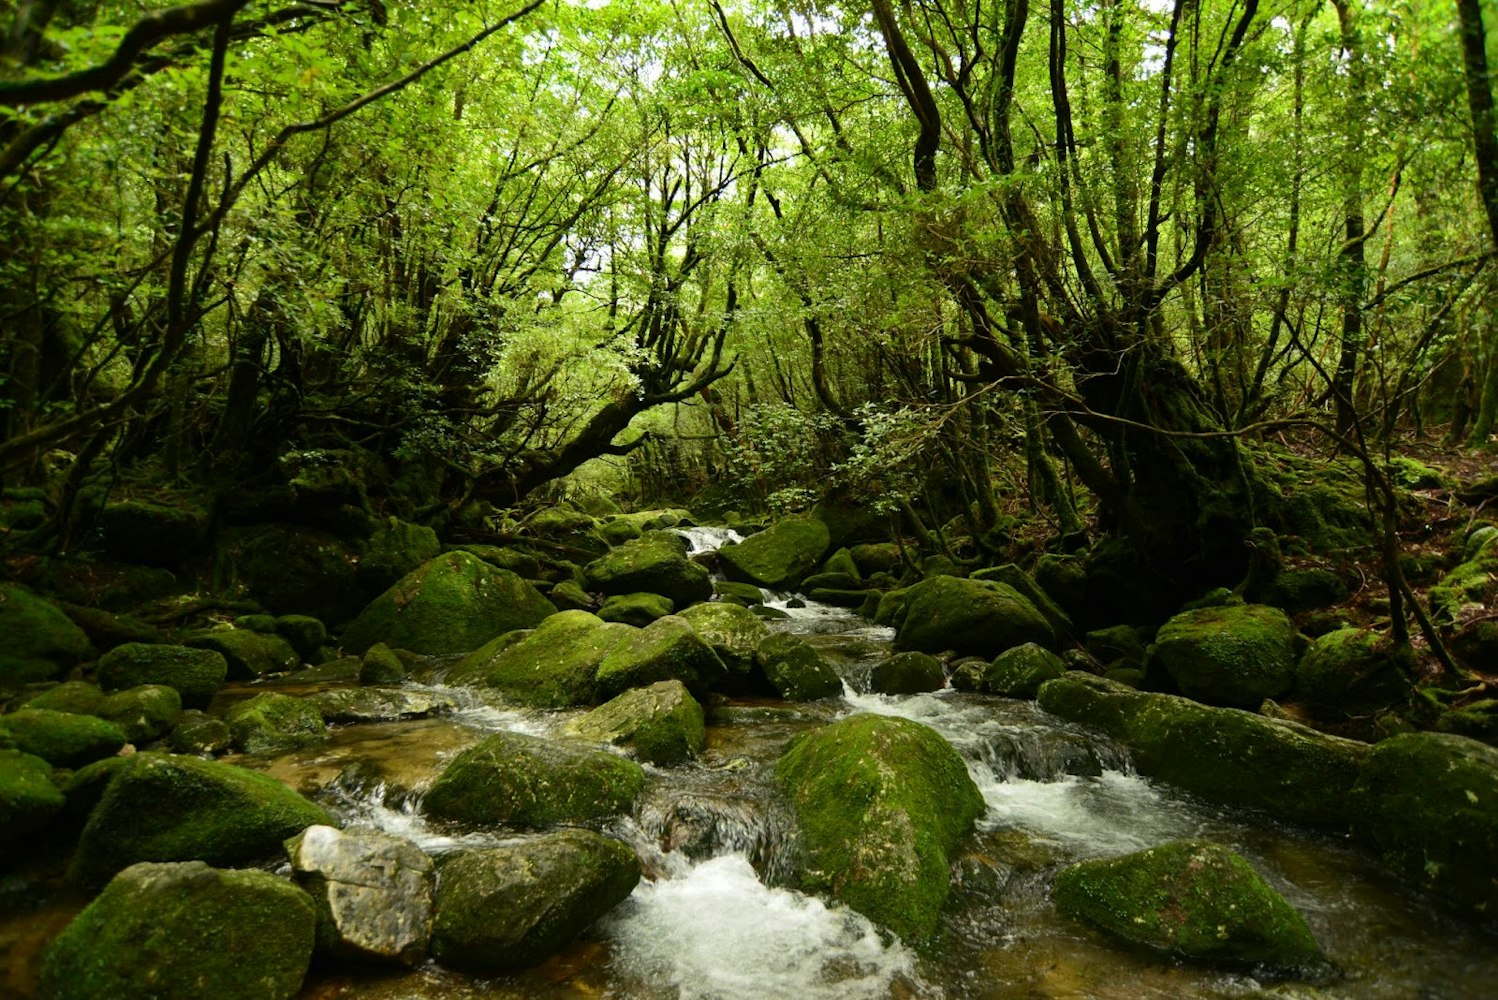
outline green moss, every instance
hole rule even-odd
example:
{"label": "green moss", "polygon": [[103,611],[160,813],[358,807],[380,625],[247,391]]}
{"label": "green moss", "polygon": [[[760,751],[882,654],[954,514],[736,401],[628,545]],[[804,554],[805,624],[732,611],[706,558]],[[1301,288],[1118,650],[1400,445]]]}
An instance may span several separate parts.
{"label": "green moss", "polygon": [[594,702],[597,691],[596,675],[599,663],[632,630],[626,625],[605,623],[585,611],[566,611],[549,616],[532,632],[500,636],[461,660],[451,671],[449,681],[493,688],[515,703],[540,708],[561,708]]}
{"label": "green moss", "polygon": [[649,592],[668,598],[677,609],[712,597],[711,577],[706,568],[688,559],[686,540],[673,532],[652,532],[622,545],[586,565],[583,571],[590,589],[609,595]]}
{"label": "green moss", "polygon": [[132,688],[145,684],[160,684],[175,688],[187,707],[206,708],[228,675],[228,662],[219,650],[173,645],[126,643],[104,654],[97,664],[101,685],[107,690],[114,691]]}
{"label": "green moss", "polygon": [[1008,697],[1033,699],[1044,682],[1066,674],[1066,665],[1058,655],[1032,643],[1003,651],[983,673],[983,691]]}
{"label": "green moss", "polygon": [[1006,584],[989,581],[972,581],[943,576],[926,580],[904,591],[904,616],[898,626],[896,647],[934,653],[949,650],[962,654],[993,656],[1006,649],[1032,642],[1050,649],[1056,645],[1057,637],[1049,623],[1020,593]]}
{"label": "green moss", "polygon": [[232,738],[228,725],[220,718],[209,716],[202,712],[189,709],[182,714],[169,737],[169,747],[176,753],[208,756],[230,749]]}
{"label": "green moss", "polygon": [[1172,618],[1158,631],[1153,652],[1185,695],[1205,703],[1254,708],[1266,698],[1278,697],[1292,686],[1298,654],[1296,629],[1282,610],[1260,605],[1238,605],[1189,611]]}
{"label": "green moss", "polygon": [[436,532],[430,528],[405,522],[389,516],[375,531],[365,546],[358,565],[358,578],[368,593],[377,593],[389,587],[403,577],[441,554],[442,548]]}
{"label": "green moss", "polygon": [[714,593],[726,599],[734,599],[746,606],[760,605],[764,603],[764,593],[758,588],[751,584],[728,581],[713,581]]}
{"label": "green moss", "polygon": [[572,725],[570,731],[584,738],[632,746],[638,758],[657,765],[666,765],[682,763],[699,755],[707,745],[703,710],[679,681],[664,681],[642,688],[631,689],[587,714]]}
{"label": "green moss", "polygon": [[138,861],[200,860],[217,865],[236,865],[279,854],[283,840],[311,824],[337,825],[327,813],[275,779],[231,765],[189,757],[140,752],[109,768],[108,781],[84,828],[69,874],[72,881],[99,885],[121,869]]}
{"label": "green moss", "polygon": [[162,685],[143,685],[113,694],[104,699],[95,714],[121,728],[130,742],[139,745],[155,740],[169,733],[182,713],[182,699],[175,689]]}
{"label": "green moss", "polygon": [[315,912],[308,895],[281,879],[260,871],[218,871],[198,862],[178,864],[140,864],[120,873],[58,937],[45,955],[38,994],[41,1000],[181,1000],[209,996],[220,1000],[290,1000],[298,994],[312,954],[315,935]]}
{"label": "green moss", "polygon": [[34,834],[43,829],[62,808],[65,800],[62,791],[51,781],[53,767],[42,758],[16,750],[0,750],[0,847],[8,849],[25,842]]}
{"label": "green moss", "polygon": [[808,891],[828,893],[909,941],[925,940],[934,932],[939,914],[948,895],[950,858],[984,808],[984,802],[958,754],[934,730],[909,720],[885,716],[856,715],[811,732],[791,749],[776,766],[776,780],[792,801],[803,838],[798,880]]}
{"label": "green moss", "polygon": [[69,681],[54,686],[26,699],[23,707],[87,715],[97,715],[107,696],[98,686],[81,681]]}
{"label": "green moss", "polygon": [[1442,623],[1451,623],[1459,617],[1464,607],[1474,604],[1489,606],[1498,596],[1498,534],[1494,534],[1479,546],[1473,554],[1458,565],[1428,592],[1428,601],[1434,617]]}
{"label": "green moss", "polygon": [[346,650],[361,653],[377,641],[427,655],[467,652],[510,630],[534,627],[556,610],[535,588],[512,572],[492,567],[470,553],[450,552],[411,572],[365,608],[346,630],[342,641]]}
{"label": "green moss", "polygon": [[334,534],[301,525],[270,524],[228,535],[223,548],[229,558],[234,579],[244,586],[250,597],[274,614],[308,614],[330,622],[345,622],[362,607],[369,592],[360,586],[358,572],[359,554],[357,548]]}
{"label": "green moss", "polygon": [[984,569],[971,574],[970,580],[990,580],[1010,586],[1027,600],[1047,621],[1058,636],[1070,635],[1074,630],[1070,616],[1032,578],[1016,564],[1010,563],[998,567]]}
{"label": "green moss", "polygon": [[288,643],[303,661],[314,661],[322,648],[328,643],[328,632],[323,622],[319,619],[307,615],[291,614],[274,619],[273,631]]}
{"label": "green moss", "polygon": [[1060,873],[1053,894],[1061,912],[1087,921],[1125,939],[1183,958],[1264,965],[1282,969],[1295,969],[1323,962],[1322,953],[1303,917],[1240,856],[1222,846],[1203,841],[1179,841],[1115,859],[1084,861]]}
{"label": "green moss", "polygon": [[290,672],[300,666],[300,659],[289,643],[279,637],[242,629],[216,629],[191,635],[187,640],[188,645],[195,648],[212,650],[222,655],[227,665],[229,678],[241,680],[252,680],[266,675]]}
{"label": "green moss", "polygon": [[85,633],[61,611],[19,584],[0,583],[0,635],[5,636],[0,648],[0,690],[17,688],[26,683],[53,679],[88,655],[90,643]]}
{"label": "green moss", "polygon": [[680,616],[666,616],[645,627],[623,635],[598,664],[596,679],[599,692],[610,697],[630,688],[645,686],[663,680],[678,680],[695,691],[704,692],[721,683],[728,675],[728,669],[710,645]]}
{"label": "green moss", "polygon": [[1360,716],[1401,703],[1408,697],[1410,685],[1389,640],[1365,629],[1343,628],[1324,635],[1315,640],[1301,659],[1296,669],[1296,690],[1305,700],[1321,709]]}
{"label": "green moss", "polygon": [[834,669],[824,661],[816,649],[799,636],[789,633],[776,633],[763,640],[756,649],[756,662],[768,681],[783,699],[794,701],[805,701],[838,696],[842,693],[843,685],[841,679]]}
{"label": "green moss", "polygon": [[638,627],[643,627],[660,618],[672,613],[674,606],[671,600],[661,595],[645,592],[632,594],[610,596],[604,601],[596,615],[605,622],[618,622]]}
{"label": "green moss", "polygon": [[805,517],[785,518],[764,531],[750,536],[741,543],[722,546],[719,550],[719,557],[725,573],[730,579],[776,590],[793,589],[818,566],[829,545],[830,539],[827,525],[816,519]]}
{"label": "green moss", "polygon": [[495,734],[457,756],[437,779],[422,801],[424,810],[434,817],[477,825],[504,824],[521,827],[541,827],[607,818],[628,809],[643,786],[644,774],[639,765],[614,754],[512,732]]}
{"label": "green moss", "polygon": [[1455,902],[1458,906],[1488,918],[1498,912],[1498,749],[1462,736],[1442,733],[1407,733],[1379,742],[1368,756],[1352,792],[1354,836],[1371,845],[1390,868],[1398,874]]}
{"label": "green moss", "polygon": [[858,584],[862,579],[862,573],[849,548],[842,547],[833,552],[827,559],[822,568],[823,573],[845,575]]}
{"label": "green moss", "polygon": [[730,670],[740,674],[747,672],[752,666],[755,650],[771,634],[761,620],[746,608],[721,602],[698,604],[682,612],[680,616],[707,643]]}
{"label": "green moss", "polygon": [[40,709],[25,708],[0,717],[0,736],[7,737],[11,747],[41,758],[58,767],[75,768],[99,759],[115,755],[127,742],[125,733],[119,726],[98,717]]}
{"label": "green moss", "polygon": [[316,742],[325,735],[325,725],[320,714],[312,703],[304,699],[273,692],[264,692],[230,707],[224,714],[224,721],[229,725],[233,747],[247,753],[262,754],[277,754]]}
{"label": "green moss", "polygon": [[405,665],[395,653],[385,643],[376,643],[365,651],[360,663],[359,679],[362,684],[394,684],[403,681],[407,675]]}
{"label": "green moss", "polygon": [[892,695],[907,695],[939,690],[945,683],[945,676],[941,662],[934,657],[921,652],[902,652],[886,658],[873,665],[870,671],[869,682],[870,690],[876,693]]}

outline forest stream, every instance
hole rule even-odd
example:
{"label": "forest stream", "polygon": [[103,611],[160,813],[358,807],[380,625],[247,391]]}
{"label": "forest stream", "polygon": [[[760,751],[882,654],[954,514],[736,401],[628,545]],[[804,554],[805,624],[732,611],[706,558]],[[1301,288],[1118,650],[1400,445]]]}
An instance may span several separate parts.
{"label": "forest stream", "polygon": [[[867,694],[870,665],[887,654],[895,634],[849,611],[778,594],[768,602],[790,616],[769,625],[804,636],[843,677],[843,696],[797,705],[765,699],[726,699],[709,711],[708,751],[688,766],[647,769],[647,785],[632,814],[602,828],[640,854],[646,875],[627,900],[556,957],[514,978],[480,979],[428,962],[412,970],[365,973],[314,965],[301,996],[371,1000],[587,997],[675,998],[826,997],[1345,997],[1366,1000],[1492,996],[1498,962],[1489,937],[1399,887],[1365,853],[1340,840],[1206,804],[1135,774],[1125,751],[1096,734],[1048,715],[1029,702],[950,690],[906,696]],[[899,716],[932,726],[960,753],[987,806],[954,869],[953,890],[932,946],[906,946],[850,909],[782,887],[792,821],[772,782],[775,762],[796,735],[855,712]],[[1117,856],[1181,838],[1207,838],[1237,850],[1302,913],[1334,968],[1318,984],[1261,981],[1246,972],[1180,964],[1120,945],[1058,914],[1050,898],[1055,873],[1078,860]],[[342,726],[314,746],[278,756],[241,755],[234,762],[271,774],[324,804],[350,828],[373,828],[408,839],[432,856],[515,841],[528,835],[507,829],[461,832],[426,819],[419,805],[424,790],[458,752],[497,731],[557,737],[583,710],[519,711],[472,689],[445,685],[440,666],[405,686],[456,705],[451,713],[419,720]],[[42,909],[0,930],[7,941],[54,934],[69,913]],[[723,531],[687,529],[695,550],[719,543]],[[226,686],[219,703],[243,699],[263,685]],[[319,687],[281,683],[281,692],[309,695]]]}

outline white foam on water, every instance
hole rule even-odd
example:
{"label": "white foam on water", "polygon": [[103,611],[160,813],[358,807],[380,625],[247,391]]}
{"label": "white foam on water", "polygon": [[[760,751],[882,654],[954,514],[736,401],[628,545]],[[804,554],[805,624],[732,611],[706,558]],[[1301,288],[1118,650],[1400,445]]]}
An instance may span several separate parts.
{"label": "white foam on water", "polygon": [[337,802],[337,808],[345,817],[349,828],[370,828],[409,840],[427,853],[439,855],[457,850],[497,846],[517,839],[510,836],[500,836],[488,831],[453,835],[433,829],[415,801],[409,799],[397,805],[386,803],[386,786],[382,783]]}
{"label": "white foam on water", "polygon": [[1201,835],[1205,819],[1139,776],[1106,770],[1100,777],[1069,777],[1054,781],[1036,781],[1019,778],[1002,779],[991,774],[976,781],[988,807],[978,826],[983,829],[1019,828],[1037,838],[1086,856],[1123,854],[1152,847],[1164,842]]}
{"label": "white foam on water", "polygon": [[683,877],[640,884],[628,901],[605,920],[617,973],[644,981],[656,988],[676,990],[680,1000],[759,1000],[766,997],[794,997],[800,1000],[846,1000],[887,996],[895,978],[913,976],[914,957],[898,939],[886,945],[873,925],[862,915],[789,890],[765,887],[744,855],[729,853],[693,866]]}
{"label": "white foam on water", "polygon": [[731,528],[716,526],[698,526],[689,528],[676,528],[671,530],[686,538],[689,544],[689,555],[716,551],[726,544],[743,542],[743,536]]}

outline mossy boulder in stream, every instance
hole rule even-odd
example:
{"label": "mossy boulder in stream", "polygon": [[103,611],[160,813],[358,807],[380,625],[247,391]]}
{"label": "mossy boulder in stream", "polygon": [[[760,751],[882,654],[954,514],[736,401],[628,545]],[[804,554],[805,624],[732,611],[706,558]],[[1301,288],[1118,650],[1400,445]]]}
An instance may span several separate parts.
{"label": "mossy boulder in stream", "polygon": [[44,828],[65,803],[63,793],[52,781],[52,766],[42,758],[16,750],[0,750],[0,848],[9,850]]}
{"label": "mossy boulder in stream", "polygon": [[984,802],[959,755],[937,732],[919,723],[895,717],[860,714],[818,729],[801,739],[777,764],[776,780],[790,798],[802,835],[797,881],[810,892],[827,893],[909,941],[922,941],[932,934],[950,889],[949,870],[953,853],[984,810]]}
{"label": "mossy boulder in stream", "polygon": [[60,610],[19,584],[0,583],[0,636],[5,637],[0,647],[0,691],[18,688],[25,683],[54,679],[90,654],[90,642],[86,634]]}
{"label": "mossy boulder in stream", "polygon": [[468,552],[453,551],[425,563],[373,600],[344,631],[343,647],[358,654],[378,642],[428,655],[468,652],[511,630],[535,627],[556,610],[530,583],[511,572],[493,567]]}
{"label": "mossy boulder in stream", "polygon": [[706,568],[690,560],[687,555],[687,542],[682,536],[669,532],[651,532],[638,539],[630,540],[586,565],[584,571],[590,589],[609,595],[620,595],[641,592],[659,594],[671,600],[675,608],[683,608],[712,596],[711,576]]}
{"label": "mossy boulder in stream", "polygon": [[1317,709],[1351,715],[1367,715],[1403,702],[1410,694],[1410,683],[1391,641],[1369,630],[1357,628],[1342,628],[1316,638],[1297,665],[1295,687],[1298,694]]}
{"label": "mossy boulder in stream", "polygon": [[326,734],[323,718],[313,703],[304,699],[274,692],[264,692],[230,707],[222,716],[230,729],[233,746],[242,752],[257,754],[273,754],[288,751],[318,741]]}
{"label": "mossy boulder in stream", "polygon": [[1085,920],[1120,938],[1187,959],[1250,964],[1287,972],[1322,964],[1323,955],[1303,917],[1242,858],[1227,848],[1207,841],[1178,841],[1117,858],[1082,862],[1064,870],[1055,881],[1054,898],[1060,912]]}
{"label": "mossy boulder in stream", "polygon": [[1398,874],[1488,919],[1498,913],[1498,749],[1464,736],[1423,732],[1401,734],[1376,744],[1368,756],[1352,792],[1354,835],[1376,849],[1385,863]]}
{"label": "mossy boulder in stream", "polygon": [[321,808],[273,778],[232,765],[189,757],[155,753],[142,753],[110,763],[105,786],[86,822],[69,874],[73,882],[98,885],[134,862],[199,860],[216,865],[238,865],[279,854],[283,841],[311,824],[332,824],[332,818]]}
{"label": "mossy boulder in stream", "polygon": [[128,643],[117,647],[100,657],[98,664],[99,681],[105,691],[117,691],[144,685],[167,685],[178,692],[185,707],[205,709],[228,676],[228,664],[223,654],[217,650],[176,645]]}
{"label": "mossy boulder in stream", "polygon": [[191,636],[187,640],[188,646],[218,652],[226,660],[229,678],[239,680],[253,680],[267,675],[290,672],[300,666],[301,660],[292,646],[279,636],[257,632],[247,629],[211,629]]}
{"label": "mossy boulder in stream", "polygon": [[1167,621],[1158,631],[1153,652],[1183,694],[1203,703],[1245,708],[1257,707],[1264,699],[1282,696],[1294,683],[1298,652],[1296,628],[1282,610],[1262,605],[1241,605],[1205,608],[1184,612]]}
{"label": "mossy boulder in stream", "polygon": [[748,673],[753,667],[755,650],[770,633],[761,619],[745,607],[719,601],[700,604],[685,610],[680,615],[711,647],[733,674],[739,675]]}
{"label": "mossy boulder in stream", "polygon": [[511,633],[494,639],[461,660],[449,674],[449,682],[494,688],[510,701],[535,708],[559,708],[594,703],[597,692],[597,671],[602,660],[622,639],[636,631],[623,624],[605,623],[587,611],[575,610],[552,614],[530,633]]}
{"label": "mossy boulder in stream", "polygon": [[502,824],[520,827],[539,827],[601,819],[628,810],[643,786],[644,773],[640,765],[615,754],[578,744],[545,739],[514,732],[500,732],[459,754],[437,779],[422,801],[424,810],[432,817],[483,826]]}
{"label": "mossy boulder in stream", "polygon": [[[1002,651],[1031,641],[1050,650],[1058,644],[1056,634],[1043,615],[1021,594],[1009,585],[992,581],[976,581],[936,575],[903,591],[898,608],[889,614],[897,628],[896,649],[935,653],[949,650],[962,654],[994,656]],[[880,616],[887,615],[881,602]]]}
{"label": "mossy boulder in stream", "polygon": [[870,671],[869,684],[871,692],[890,695],[906,695],[937,691],[945,685],[945,675],[940,659],[925,653],[907,651],[890,656],[873,665]]}
{"label": "mossy boulder in stream", "polygon": [[282,879],[261,871],[220,871],[196,861],[177,863],[138,863],[124,870],[64,929],[45,955],[38,994],[41,1000],[290,1000],[299,993],[314,947],[315,917],[312,902],[304,892]]}
{"label": "mossy boulder in stream", "polygon": [[127,742],[126,733],[118,726],[99,717],[40,709],[24,708],[15,712],[0,716],[0,741],[15,749],[42,758],[57,767],[77,768],[96,760],[116,755]]}
{"label": "mossy boulder in stream", "polygon": [[622,635],[617,643],[599,663],[596,676],[599,691],[606,696],[665,680],[677,680],[696,692],[706,692],[729,677],[728,669],[714,650],[687,621],[677,616],[665,616],[645,627]]}
{"label": "mossy boulder in stream", "polygon": [[1296,724],[1234,709],[1208,707],[1179,696],[1138,692],[1120,683],[1074,671],[1040,686],[1038,706],[1067,720],[1094,726],[1128,747],[1139,773],[1171,783],[1212,801],[1262,810],[1276,817],[1308,825],[1345,830],[1351,814],[1350,795],[1369,745],[1333,736]]}
{"label": "mossy boulder in stream", "polygon": [[1044,682],[1066,674],[1066,663],[1056,654],[1032,642],[1001,652],[982,673],[981,689],[986,692],[1014,698],[1033,699]]}
{"label": "mossy boulder in stream", "polygon": [[166,736],[176,724],[182,713],[182,703],[179,693],[173,688],[162,685],[142,685],[111,694],[105,698],[94,714],[120,727],[131,744],[141,745]]}
{"label": "mossy boulder in stream", "polygon": [[829,530],[823,522],[809,517],[791,517],[783,520],[739,543],[724,545],[717,552],[728,579],[776,590],[792,589],[818,567],[830,543]]}
{"label": "mossy boulder in stream", "polygon": [[670,599],[658,594],[646,592],[610,596],[604,600],[597,613],[598,618],[606,622],[616,622],[638,627],[642,627],[673,612],[674,604]]}
{"label": "mossy boulder in stream", "polygon": [[568,728],[570,732],[583,738],[631,746],[640,759],[659,765],[678,764],[699,755],[705,747],[706,737],[703,709],[679,681],[670,680],[627,691],[579,719]]}
{"label": "mossy boulder in stream", "polygon": [[770,684],[781,697],[789,701],[806,701],[837,696],[842,693],[843,685],[841,678],[810,643],[795,634],[782,632],[770,635],[760,643],[756,650],[756,662]]}
{"label": "mossy boulder in stream", "polygon": [[432,953],[441,963],[460,970],[485,975],[517,971],[543,962],[628,896],[639,882],[642,867],[634,851],[624,844],[590,831],[573,828],[515,844],[449,855],[440,864]]}

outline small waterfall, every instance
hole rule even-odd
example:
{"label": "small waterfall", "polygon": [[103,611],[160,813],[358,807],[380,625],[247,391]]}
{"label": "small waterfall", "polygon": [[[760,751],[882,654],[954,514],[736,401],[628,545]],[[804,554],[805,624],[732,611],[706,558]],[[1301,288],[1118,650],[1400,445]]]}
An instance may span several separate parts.
{"label": "small waterfall", "polygon": [[726,544],[742,542],[744,538],[735,529],[719,526],[704,527],[695,526],[688,528],[678,528],[670,529],[687,540],[689,545],[689,556],[716,551]]}
{"label": "small waterfall", "polygon": [[767,790],[756,794],[728,791],[709,791],[658,786],[636,809],[633,834],[624,832],[644,858],[667,877],[680,877],[689,874],[694,864],[730,854],[744,857],[768,884],[784,883],[790,868],[789,836],[792,818]]}

